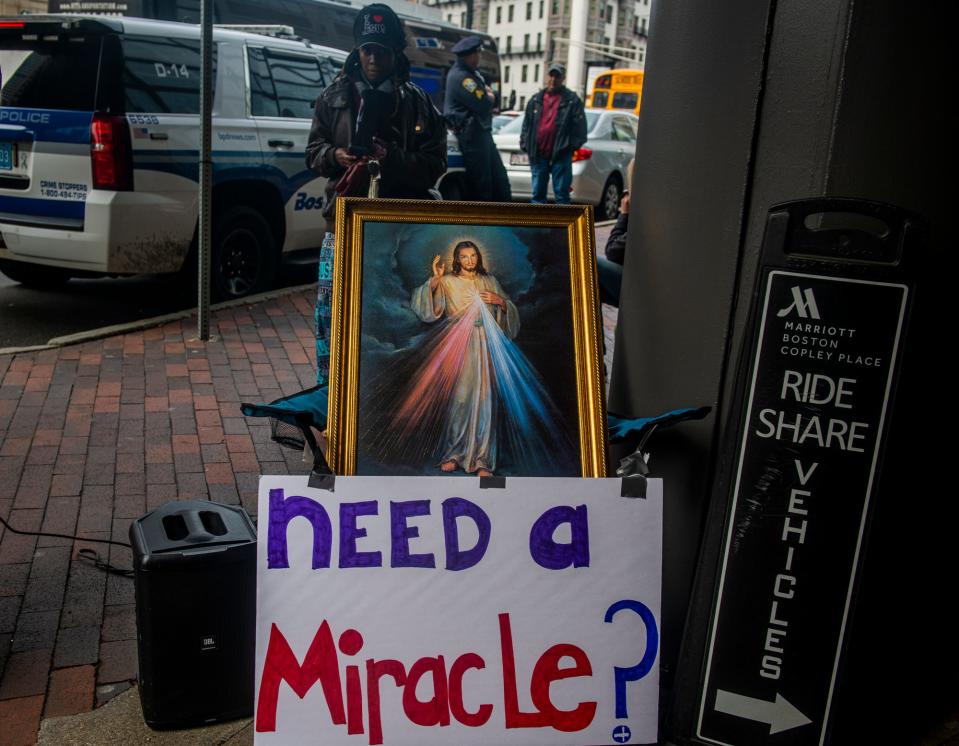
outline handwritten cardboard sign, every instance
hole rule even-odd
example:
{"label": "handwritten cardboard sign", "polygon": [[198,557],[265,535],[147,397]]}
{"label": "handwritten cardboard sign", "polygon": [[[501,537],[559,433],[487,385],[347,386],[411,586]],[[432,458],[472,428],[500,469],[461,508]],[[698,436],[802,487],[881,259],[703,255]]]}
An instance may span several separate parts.
{"label": "handwritten cardboard sign", "polygon": [[569,744],[654,743],[657,736],[662,499],[661,482],[651,480],[646,499],[622,498],[620,479],[507,478],[505,489],[480,489],[478,479],[455,477],[337,477],[334,493],[309,489],[305,477],[264,476],[260,481],[259,510],[255,739],[257,744]]}

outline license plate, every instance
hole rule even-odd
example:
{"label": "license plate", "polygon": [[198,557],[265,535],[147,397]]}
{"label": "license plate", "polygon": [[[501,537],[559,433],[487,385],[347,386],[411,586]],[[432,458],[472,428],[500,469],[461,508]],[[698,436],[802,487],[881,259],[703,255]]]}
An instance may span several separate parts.
{"label": "license plate", "polygon": [[0,142],[0,170],[12,171],[14,167],[16,159],[16,148],[13,143],[5,142]]}
{"label": "license plate", "polygon": [[520,152],[510,153],[510,165],[517,165],[528,166],[529,164],[528,154]]}

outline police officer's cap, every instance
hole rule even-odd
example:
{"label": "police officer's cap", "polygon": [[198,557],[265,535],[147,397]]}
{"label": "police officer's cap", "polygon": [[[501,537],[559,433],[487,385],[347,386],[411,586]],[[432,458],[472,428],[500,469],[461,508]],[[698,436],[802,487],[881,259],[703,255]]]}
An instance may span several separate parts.
{"label": "police officer's cap", "polygon": [[375,3],[366,6],[360,10],[354,21],[353,34],[355,46],[359,47],[368,44],[377,44],[396,51],[402,50],[406,45],[406,38],[403,24],[391,8],[381,3]]}
{"label": "police officer's cap", "polygon": [[458,56],[466,56],[479,49],[482,45],[483,41],[479,36],[471,35],[459,41],[452,47],[451,51]]}

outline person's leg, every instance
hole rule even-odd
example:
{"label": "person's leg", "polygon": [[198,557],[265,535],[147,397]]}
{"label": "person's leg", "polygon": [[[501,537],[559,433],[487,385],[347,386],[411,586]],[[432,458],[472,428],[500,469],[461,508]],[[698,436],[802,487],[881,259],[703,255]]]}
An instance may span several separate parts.
{"label": "person's leg", "polygon": [[488,148],[481,143],[476,145],[472,144],[467,148],[462,148],[468,190],[468,198],[475,201],[490,201],[492,197],[492,186],[490,170]]}
{"label": "person's leg", "polygon": [[317,385],[323,385],[329,381],[330,335],[334,253],[334,234],[328,231],[324,237],[319,254],[317,299],[314,316],[315,326],[317,370]]}
{"label": "person's leg", "polygon": [[546,204],[547,192],[549,177],[549,165],[547,161],[543,159],[530,157],[530,165],[532,180],[532,197],[531,202],[534,204]]}
{"label": "person's leg", "polygon": [[619,308],[620,289],[622,281],[623,267],[603,257],[597,257],[598,280],[601,302]]}
{"label": "person's leg", "polygon": [[494,201],[503,202],[510,202],[512,198],[511,187],[501,154],[496,147],[490,135],[491,147],[491,161],[492,197]]}
{"label": "person's leg", "polygon": [[557,204],[570,204],[570,193],[572,178],[572,165],[571,154],[564,157],[554,160],[551,166],[551,172],[553,184],[553,190]]}

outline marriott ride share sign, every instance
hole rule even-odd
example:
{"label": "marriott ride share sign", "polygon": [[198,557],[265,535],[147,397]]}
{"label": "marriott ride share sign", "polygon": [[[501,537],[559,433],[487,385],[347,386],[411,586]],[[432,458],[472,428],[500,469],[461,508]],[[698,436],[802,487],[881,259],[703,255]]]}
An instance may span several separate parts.
{"label": "marriott ride share sign", "polygon": [[621,479],[507,478],[503,489],[480,489],[480,479],[456,477],[336,477],[334,493],[308,488],[306,477],[263,476],[260,483],[259,510],[255,742],[259,744],[576,744],[655,743],[657,739],[662,508],[662,482],[649,479],[646,499],[621,498]]}
{"label": "marriott ride share sign", "polygon": [[906,285],[772,270],[767,277],[756,352],[723,553],[698,718],[698,738],[714,744],[820,744],[824,742],[869,507],[907,302]]}

